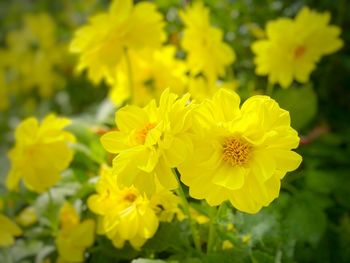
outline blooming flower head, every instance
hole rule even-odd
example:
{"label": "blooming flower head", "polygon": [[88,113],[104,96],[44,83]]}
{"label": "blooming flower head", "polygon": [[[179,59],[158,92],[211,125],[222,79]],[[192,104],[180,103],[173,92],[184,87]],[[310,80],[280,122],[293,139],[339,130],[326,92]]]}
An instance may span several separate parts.
{"label": "blooming flower head", "polygon": [[193,125],[197,135],[194,144],[194,152],[188,160],[178,168],[181,174],[181,179],[189,188],[191,196],[198,199],[206,199],[210,205],[218,205],[227,199],[239,210],[251,213],[256,213],[278,196],[280,188],[280,181],[288,171],[292,171],[298,167],[301,161],[301,157],[290,149],[298,147],[299,139],[296,131],[290,127],[290,118],[288,112],[280,108],[274,100],[266,96],[254,96],[250,98],[240,107],[240,98],[236,93],[221,88],[211,100],[206,100],[193,111]]}
{"label": "blooming flower head", "polygon": [[160,95],[166,88],[170,88],[170,91],[180,95],[184,93],[187,82],[187,68],[185,62],[176,58],[176,47],[168,45],[157,50],[145,49],[138,51],[129,52],[131,62],[132,82],[132,88],[131,90],[127,62],[123,59],[119,68],[118,66],[116,79],[110,94],[111,99],[117,106],[126,101],[129,101],[137,105],[144,106],[153,99],[159,99]]}
{"label": "blooming flower head", "polygon": [[125,49],[156,48],[160,46],[165,37],[163,30],[164,24],[162,14],[156,11],[156,7],[153,3],[143,2],[133,5],[133,0],[114,0],[111,4],[108,12],[101,13],[94,16],[89,20],[89,24],[78,29],[72,42],[70,48],[71,52],[80,54],[80,58],[78,66],[79,72],[87,68],[89,79],[96,83],[100,82],[103,78],[110,82],[114,77],[116,68],[122,58]]}
{"label": "blooming flower head", "polygon": [[338,50],[343,46],[343,42],[339,37],[341,31],[339,27],[329,25],[330,17],[330,13],[318,13],[305,7],[297,14],[296,19],[280,18],[267,24],[266,29],[267,39],[259,40],[253,43],[252,49],[255,54],[256,74],[261,75],[268,75],[269,83],[278,83],[284,88],[288,88],[292,83],[294,79],[302,83],[306,83],[309,79],[311,72],[315,69],[316,63],[320,60],[322,56],[333,53]]}
{"label": "blooming flower head", "polygon": [[162,186],[168,190],[177,188],[177,182],[170,169],[176,166],[185,160],[191,151],[192,145],[189,132],[190,124],[190,112],[192,105],[188,103],[189,93],[180,98],[167,89],[162,94],[160,98],[159,105],[153,100],[143,108],[136,106],[127,106],[117,111],[116,116],[116,123],[119,130],[106,133],[101,137],[101,141],[105,149],[109,152],[117,155],[113,161],[113,174],[118,175],[118,184],[121,186],[129,186],[133,185],[142,192],[146,192],[149,195],[155,191],[157,178]]}
{"label": "blooming flower head", "polygon": [[56,35],[56,25],[52,17],[45,13],[31,14],[24,16],[24,24],[20,29],[12,31],[6,36],[6,40],[7,48],[3,51],[7,57],[6,61],[7,66],[12,77],[11,82],[7,85],[11,85],[11,91],[20,92],[30,92],[37,88],[40,96],[47,97],[52,96],[55,90],[64,87],[64,80],[56,69],[64,63],[64,58],[66,53],[65,46],[58,41]]}
{"label": "blooming flower head", "polygon": [[210,25],[210,18],[209,9],[204,6],[202,2],[195,2],[195,3],[182,12],[180,12],[180,16],[186,26],[184,32],[183,38],[181,43],[188,56],[187,59],[191,73],[195,75],[202,73],[212,81],[225,74],[225,67],[226,67],[235,61],[235,54],[230,46],[223,42],[223,33],[221,30]]}
{"label": "blooming flower head", "polygon": [[7,187],[11,190],[16,189],[20,180],[23,179],[25,186],[29,189],[39,193],[45,191],[59,181],[61,172],[67,168],[73,157],[73,153],[68,144],[75,141],[75,137],[70,133],[62,129],[70,124],[70,120],[65,118],[59,118],[50,113],[40,124],[36,118],[32,117],[26,119],[20,123],[15,132],[15,138],[16,142],[14,147],[9,152],[9,156],[11,163],[11,167],[6,182]]}
{"label": "blooming flower head", "polygon": [[102,220],[101,233],[105,234],[110,239],[116,247],[120,248],[124,246],[125,241],[129,241],[134,248],[138,249],[150,238],[154,235],[159,225],[159,221],[155,212],[151,205],[149,200],[146,196],[142,194],[133,186],[120,188],[116,182],[116,177],[112,175],[111,171],[112,170],[106,167],[102,169],[101,176],[96,187],[97,194],[90,196],[88,203],[89,208],[95,213],[100,215]]}
{"label": "blooming flower head", "polygon": [[22,231],[11,219],[4,215],[0,213],[0,247],[4,247],[13,245],[14,243],[14,237],[20,236],[22,233]]}
{"label": "blooming flower head", "polygon": [[94,243],[95,223],[92,219],[88,219],[81,222],[78,214],[74,207],[68,202],[66,202],[61,209],[60,214],[60,224],[61,224],[59,233],[56,239],[56,243],[59,255],[59,262],[83,262],[85,249],[89,247]]}

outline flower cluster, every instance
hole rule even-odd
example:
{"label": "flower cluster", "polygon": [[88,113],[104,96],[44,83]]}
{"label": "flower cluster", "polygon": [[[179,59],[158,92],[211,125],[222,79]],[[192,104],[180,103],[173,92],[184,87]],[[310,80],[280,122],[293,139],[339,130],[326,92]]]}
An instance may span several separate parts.
{"label": "flower cluster", "polygon": [[116,176],[119,185],[133,185],[141,191],[150,194],[154,193],[157,179],[165,189],[174,189],[179,186],[171,169],[178,168],[181,174],[181,181],[190,187],[190,196],[197,199],[206,199],[210,205],[218,205],[228,199],[236,209],[250,213],[255,213],[268,204],[278,196],[280,188],[280,181],[288,171],[296,170],[301,161],[301,157],[291,150],[298,146],[299,140],[297,132],[290,127],[290,118],[288,112],[280,108],[274,100],[266,96],[254,96],[250,98],[240,107],[240,97],[235,93],[222,88],[210,99],[206,99],[200,104],[189,103],[189,96],[178,97],[167,90],[161,95],[159,107],[153,101],[143,108],[132,106],[126,106],[117,112],[116,121],[119,131],[113,131],[106,134],[101,138],[102,143],[106,150],[117,155],[114,160],[112,173]]}
{"label": "flower cluster", "polygon": [[305,7],[297,15],[294,20],[289,18],[280,18],[267,24],[266,29],[267,39],[259,40],[252,44],[252,49],[255,54],[256,74],[261,75],[267,75],[271,84],[278,83],[284,88],[288,88],[292,83],[294,79],[302,83],[308,82],[311,72],[316,68],[316,63],[320,60],[322,56],[330,54],[338,50],[343,46],[343,42],[339,37],[341,31],[339,27],[329,25],[330,17],[330,13],[318,13]]}
{"label": "flower cluster", "polygon": [[65,46],[59,42],[56,36],[56,25],[52,17],[45,13],[35,15],[29,14],[24,17],[22,27],[7,34],[6,39],[6,48],[0,50],[1,61],[0,64],[0,109],[6,109],[9,105],[9,97],[13,95],[32,94],[35,90],[41,97],[48,97],[52,96],[55,90],[64,87],[64,80],[56,69],[64,64],[65,53]]}
{"label": "flower cluster", "polygon": [[[125,102],[131,102],[138,105],[143,106],[154,98],[158,99],[163,90],[168,88],[176,94],[181,95],[190,90],[193,97],[200,100],[205,96],[211,96],[220,85],[216,82],[226,75],[226,68],[234,62],[235,54],[232,48],[227,44],[223,42],[223,31],[211,25],[209,11],[200,1],[178,13],[185,26],[181,45],[186,54],[186,59],[177,57],[179,47],[170,44],[162,45],[166,37],[163,18],[152,3],[143,2],[133,5],[131,0],[125,1],[114,0],[111,5],[109,11],[102,13],[91,18],[89,24],[78,29],[71,44],[71,52],[79,54],[78,72],[87,69],[89,79],[95,83],[105,80],[111,88],[109,97],[118,107]],[[238,85],[232,78],[228,83],[224,83],[226,88],[233,89]]]}

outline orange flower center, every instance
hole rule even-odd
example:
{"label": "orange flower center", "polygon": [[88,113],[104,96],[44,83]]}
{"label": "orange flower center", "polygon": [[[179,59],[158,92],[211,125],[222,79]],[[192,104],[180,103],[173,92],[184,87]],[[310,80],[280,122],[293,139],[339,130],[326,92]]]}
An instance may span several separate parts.
{"label": "orange flower center", "polygon": [[133,193],[128,193],[124,196],[124,200],[132,203],[133,202],[136,200],[137,196]]}
{"label": "orange flower center", "polygon": [[294,51],[294,58],[297,59],[303,56],[306,50],[305,46],[299,45],[301,46],[297,46],[297,47]]}
{"label": "orange flower center", "polygon": [[230,137],[225,140],[223,144],[223,160],[233,166],[246,164],[251,154],[251,149],[252,149],[251,145],[241,139],[232,137]]}
{"label": "orange flower center", "polygon": [[156,124],[152,123],[150,123],[148,124],[140,130],[137,132],[136,137],[138,141],[142,144],[144,144],[147,136],[148,132],[156,126]]}

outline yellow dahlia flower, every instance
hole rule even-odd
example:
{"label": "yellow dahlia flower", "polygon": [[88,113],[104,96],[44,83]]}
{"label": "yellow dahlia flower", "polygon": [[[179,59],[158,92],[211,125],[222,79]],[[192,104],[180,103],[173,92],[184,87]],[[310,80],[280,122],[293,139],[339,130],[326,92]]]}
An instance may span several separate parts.
{"label": "yellow dahlia flower", "polygon": [[156,50],[145,49],[141,51],[130,52],[132,79],[132,91],[130,88],[127,62],[123,59],[119,68],[118,66],[116,79],[110,94],[111,100],[117,105],[119,105],[126,101],[132,102],[134,104],[143,106],[153,99],[159,99],[160,95],[166,88],[170,88],[170,91],[179,94],[183,94],[186,88],[187,82],[187,67],[183,61],[175,58],[176,52],[176,47],[168,45]]}
{"label": "yellow dahlia flower", "polygon": [[14,244],[14,237],[20,236],[22,233],[22,231],[11,219],[4,215],[0,213],[0,247],[10,246]]}
{"label": "yellow dahlia flower", "polygon": [[274,100],[266,96],[254,96],[250,98],[240,107],[240,98],[236,93],[221,88],[211,100],[206,100],[193,111],[193,128],[197,135],[194,141],[194,152],[188,160],[178,168],[181,174],[181,180],[189,187],[190,195],[197,199],[206,199],[210,205],[218,205],[227,199],[239,210],[250,213],[256,213],[264,206],[266,206],[279,195],[280,181],[288,171],[296,170],[301,161],[301,157],[291,150],[298,146],[299,140],[297,132],[290,127],[290,118],[288,112],[280,108]]}
{"label": "yellow dahlia flower", "polygon": [[149,199],[144,195],[142,195],[134,186],[119,188],[116,182],[116,177],[111,174],[111,170],[106,167],[102,170],[101,176],[96,187],[97,194],[90,196],[88,200],[88,206],[92,211],[101,216],[102,223],[101,228],[101,233],[106,235],[118,249],[124,246],[125,241],[129,241],[134,248],[138,249],[150,238],[154,235],[159,225],[159,221],[154,210],[151,205]]}
{"label": "yellow dahlia flower", "polygon": [[224,76],[226,67],[235,61],[235,54],[233,50],[230,46],[223,42],[223,33],[221,30],[210,25],[210,18],[209,9],[204,6],[202,2],[195,2],[195,3],[182,12],[180,12],[180,16],[186,26],[184,32],[182,42],[181,41],[182,46],[187,53],[187,59],[190,70],[193,75],[197,75],[198,73],[202,73],[212,81],[216,80],[218,76]]}
{"label": "yellow dahlia flower", "polygon": [[11,163],[11,168],[8,174],[6,182],[7,187],[11,190],[15,190],[20,180],[23,179],[25,186],[29,189],[39,193],[45,191],[57,183],[60,178],[60,173],[68,167],[73,157],[73,153],[68,144],[75,141],[75,137],[70,133],[62,130],[64,127],[70,124],[70,120],[65,118],[59,118],[52,114],[50,114],[39,124],[38,120],[33,117],[28,118],[21,122],[16,129],[15,134],[16,144],[9,152],[9,156]]}
{"label": "yellow dahlia flower", "polygon": [[114,77],[116,68],[122,58],[124,49],[158,48],[165,39],[165,34],[163,31],[164,24],[162,14],[156,11],[156,7],[153,3],[143,2],[133,5],[133,0],[114,0],[110,6],[109,11],[94,16],[90,19],[88,24],[77,30],[70,47],[71,52],[80,54],[80,58],[78,66],[78,72],[87,69],[89,79],[96,83],[100,82],[103,78],[110,82]]}
{"label": "yellow dahlia flower", "polygon": [[280,18],[267,24],[266,29],[267,39],[255,41],[252,45],[252,49],[255,54],[256,74],[261,75],[267,75],[270,83],[278,83],[284,88],[288,88],[292,83],[294,79],[302,83],[308,82],[311,72],[315,69],[316,63],[320,60],[322,56],[333,53],[338,50],[343,46],[343,42],[339,37],[341,30],[339,27],[329,25],[330,20],[330,16],[329,12],[321,13],[314,12],[305,6],[297,15],[294,20],[287,18]]}
{"label": "yellow dahlia flower", "polygon": [[56,243],[59,255],[59,262],[84,262],[84,251],[94,243],[95,223],[92,219],[88,219],[81,222],[78,214],[74,207],[70,203],[66,202],[61,209],[60,214],[60,223],[61,225],[59,233],[56,239]]}
{"label": "yellow dahlia flower", "polygon": [[109,152],[114,154],[118,154],[113,161],[113,174],[118,175],[118,184],[121,186],[129,186],[133,185],[142,192],[146,192],[149,195],[155,191],[156,181],[156,177],[164,188],[169,190],[177,188],[177,182],[171,170],[185,160],[192,150],[192,145],[189,133],[190,123],[189,115],[192,105],[188,104],[189,94],[185,95],[180,98],[166,89],[160,97],[159,105],[158,107],[153,99],[149,104],[142,108],[137,106],[127,106],[117,111],[116,116],[116,123],[119,130],[106,133],[101,137],[101,141],[105,149]]}

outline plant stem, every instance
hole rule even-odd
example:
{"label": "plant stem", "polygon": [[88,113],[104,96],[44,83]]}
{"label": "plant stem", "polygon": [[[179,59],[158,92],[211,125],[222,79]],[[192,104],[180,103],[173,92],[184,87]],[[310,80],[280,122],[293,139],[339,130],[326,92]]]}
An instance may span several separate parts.
{"label": "plant stem", "polygon": [[268,82],[266,91],[266,95],[267,95],[271,97],[273,93],[274,88],[274,84],[273,84],[269,82]]}
{"label": "plant stem", "polygon": [[218,219],[223,207],[223,202],[219,207],[217,210],[216,207],[211,207],[210,214],[210,220],[209,231],[207,247],[207,253],[209,253],[213,251],[215,243],[216,237],[216,228]]}
{"label": "plant stem", "polygon": [[133,75],[131,63],[130,57],[127,48],[124,48],[124,54],[127,68],[127,72],[129,84],[129,90],[130,94],[129,98],[129,102],[132,102],[133,100],[134,84],[133,79]]}
{"label": "plant stem", "polygon": [[181,200],[183,209],[185,214],[187,217],[189,221],[191,232],[193,239],[195,247],[201,253],[200,236],[198,230],[195,223],[192,218],[190,212],[190,206],[184,192],[180,182],[179,175],[178,171],[174,168],[172,170],[176,179],[178,183],[178,187],[177,192]]}

